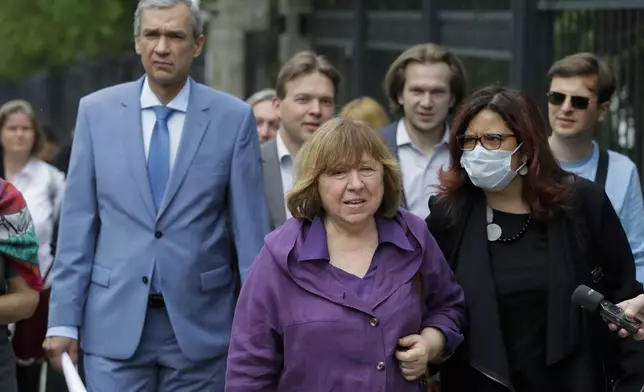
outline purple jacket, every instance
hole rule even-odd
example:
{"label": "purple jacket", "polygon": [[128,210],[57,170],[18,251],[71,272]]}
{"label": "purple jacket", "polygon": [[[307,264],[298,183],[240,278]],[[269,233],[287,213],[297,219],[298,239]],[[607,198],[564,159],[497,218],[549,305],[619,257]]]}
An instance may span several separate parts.
{"label": "purple jacket", "polygon": [[[242,288],[233,323],[226,378],[226,392],[348,391],[419,392],[419,383],[405,381],[394,356],[399,339],[429,326],[439,328],[447,337],[447,351],[453,351],[463,339],[460,333],[465,317],[463,293],[423,220],[402,209],[393,220],[378,219],[379,245],[372,262],[379,266],[373,270],[373,285],[365,301],[341,282],[330,269],[325,232],[318,217],[313,223],[292,219],[266,237],[265,244],[251,268]],[[422,318],[420,298],[412,279],[417,272],[421,276],[425,309]]]}

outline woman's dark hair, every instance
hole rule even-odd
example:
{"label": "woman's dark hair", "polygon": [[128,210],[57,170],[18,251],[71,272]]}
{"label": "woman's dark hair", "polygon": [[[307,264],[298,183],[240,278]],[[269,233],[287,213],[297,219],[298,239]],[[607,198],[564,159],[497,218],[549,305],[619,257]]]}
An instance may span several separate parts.
{"label": "woman's dark hair", "polygon": [[548,127],[534,99],[519,91],[496,85],[482,88],[470,95],[461,106],[452,125],[449,145],[451,156],[451,168],[439,171],[440,187],[439,198],[447,198],[452,220],[458,214],[467,194],[476,190],[460,163],[462,152],[456,137],[464,134],[472,120],[483,110],[493,111],[501,117],[512,132],[516,135],[517,143],[522,144],[518,152],[526,159],[528,172],[524,177],[523,196],[536,219],[548,219],[553,206],[561,204],[568,196],[568,189],[565,185],[565,178],[571,175],[561,169],[548,144]]}

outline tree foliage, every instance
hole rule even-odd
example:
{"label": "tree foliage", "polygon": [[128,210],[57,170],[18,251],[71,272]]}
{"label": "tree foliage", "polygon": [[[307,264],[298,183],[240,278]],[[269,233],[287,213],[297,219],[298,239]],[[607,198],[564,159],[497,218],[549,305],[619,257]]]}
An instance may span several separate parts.
{"label": "tree foliage", "polygon": [[[0,19],[0,77],[15,78],[57,65],[71,64],[80,57],[112,57],[126,51],[133,51],[133,15],[139,0],[1,0]],[[218,0],[200,0],[201,7]]]}
{"label": "tree foliage", "polygon": [[16,77],[55,65],[72,63],[81,55],[92,57],[119,52],[132,44],[132,17],[136,4],[136,0],[2,0],[0,11],[0,54],[0,77]]}

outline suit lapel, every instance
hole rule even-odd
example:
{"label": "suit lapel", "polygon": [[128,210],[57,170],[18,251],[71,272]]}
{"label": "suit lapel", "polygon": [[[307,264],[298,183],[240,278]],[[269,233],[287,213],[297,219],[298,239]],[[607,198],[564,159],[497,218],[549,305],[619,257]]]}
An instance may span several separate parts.
{"label": "suit lapel", "polygon": [[273,228],[277,228],[286,221],[286,213],[279,158],[277,148],[277,143],[271,140],[271,144],[262,150],[264,153],[262,157],[265,190],[268,204],[269,212]]}
{"label": "suit lapel", "polygon": [[119,124],[116,128],[117,132],[122,133],[119,138],[122,142],[127,162],[134,180],[143,200],[145,207],[149,214],[151,219],[155,219],[155,210],[147,169],[144,148],[142,129],[141,110],[140,99],[141,89],[144,78],[140,78],[136,83],[131,83],[131,90],[124,94],[121,103],[120,114],[116,117]]}
{"label": "suit lapel", "polygon": [[455,265],[455,274],[464,291],[468,303],[470,360],[474,366],[494,375],[506,385],[510,385],[510,377],[504,342],[501,331],[494,280],[490,263],[489,252],[486,230],[486,201],[482,193],[471,200],[472,204],[470,212],[465,219],[462,240],[458,247]]}
{"label": "suit lapel", "polygon": [[200,145],[210,120],[208,115],[208,111],[211,99],[203,92],[198,84],[189,79],[189,83],[191,83],[191,90],[183,130],[174,165],[172,169],[164,198],[158,213],[158,219],[162,216],[174,198],[184,178]]}

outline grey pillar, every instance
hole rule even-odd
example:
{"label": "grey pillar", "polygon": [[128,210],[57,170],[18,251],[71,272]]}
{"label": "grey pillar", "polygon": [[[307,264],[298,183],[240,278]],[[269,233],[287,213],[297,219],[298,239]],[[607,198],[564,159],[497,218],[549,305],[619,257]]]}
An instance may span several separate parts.
{"label": "grey pillar", "polygon": [[206,65],[206,83],[212,87],[235,95],[243,99],[245,91],[245,41],[246,33],[253,31],[265,30],[269,27],[270,0],[219,0],[207,8],[206,12],[208,16],[208,28],[204,53]]}
{"label": "grey pillar", "polygon": [[279,60],[281,65],[297,52],[310,49],[311,47],[310,39],[301,31],[304,24],[303,22],[306,17],[312,13],[313,7],[311,0],[279,0],[279,13],[284,21],[284,29],[279,38]]}

